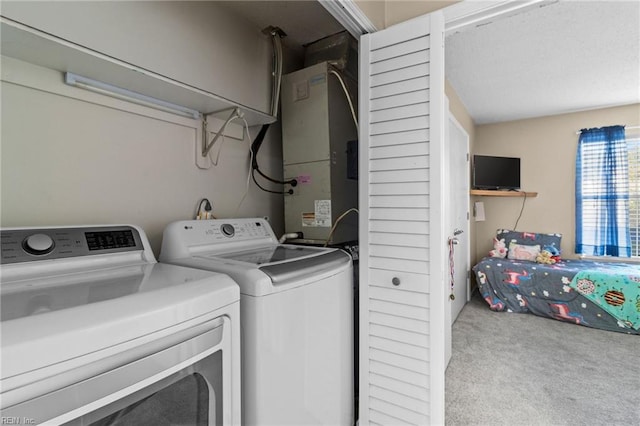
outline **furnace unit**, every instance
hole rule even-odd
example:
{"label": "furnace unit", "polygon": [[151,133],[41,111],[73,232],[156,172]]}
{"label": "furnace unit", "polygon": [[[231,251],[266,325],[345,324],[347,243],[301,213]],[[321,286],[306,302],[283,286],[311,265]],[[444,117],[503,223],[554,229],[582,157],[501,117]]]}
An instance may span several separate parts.
{"label": "furnace unit", "polygon": [[283,76],[281,103],[282,108],[284,180],[295,179],[298,185],[291,187],[293,193],[284,195],[285,233],[302,232],[304,242],[336,244],[358,240],[358,218],[356,213],[346,214],[330,233],[339,216],[358,205],[357,181],[357,130],[348,99],[356,112],[355,96],[348,95],[346,90],[353,95],[357,94],[357,82],[327,62],[322,62]]}

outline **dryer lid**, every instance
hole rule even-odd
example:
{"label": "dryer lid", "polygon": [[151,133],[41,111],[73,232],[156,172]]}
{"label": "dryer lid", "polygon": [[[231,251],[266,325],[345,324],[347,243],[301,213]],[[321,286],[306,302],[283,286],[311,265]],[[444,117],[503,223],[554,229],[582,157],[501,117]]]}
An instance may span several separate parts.
{"label": "dryer lid", "polygon": [[314,276],[318,276],[324,274],[328,271],[337,270],[351,263],[351,256],[340,250],[331,250],[317,256],[307,257],[300,260],[289,262],[284,262],[266,265],[259,267],[260,270],[269,276],[274,285],[304,280]]}
{"label": "dryer lid", "polygon": [[[268,277],[270,282],[270,292],[279,290],[275,287],[284,284],[292,284],[344,267],[351,262],[351,257],[343,251],[333,248],[279,244],[274,244],[269,246],[228,253],[216,253],[197,257],[216,261],[216,265],[225,264],[233,265],[230,269],[247,271],[254,270],[260,271]],[[257,295],[255,291],[248,290],[247,280],[252,278],[237,278],[232,271],[231,275],[241,286],[241,293]],[[225,267],[219,270],[226,271]],[[257,288],[261,286],[256,283]]]}
{"label": "dryer lid", "polygon": [[173,265],[159,264],[148,264],[119,268],[108,268],[95,271],[2,283],[2,321],[0,325],[2,333],[2,380],[103,350],[132,342],[139,338],[173,327],[223,308],[239,301],[239,287],[227,275]]}
{"label": "dryer lid", "polygon": [[291,245],[270,245],[272,246],[258,248],[254,249],[214,255],[214,257],[232,260],[240,262],[247,263],[257,266],[279,262],[299,260],[305,257],[315,256],[326,253],[327,249],[323,249],[314,247],[297,246]]}

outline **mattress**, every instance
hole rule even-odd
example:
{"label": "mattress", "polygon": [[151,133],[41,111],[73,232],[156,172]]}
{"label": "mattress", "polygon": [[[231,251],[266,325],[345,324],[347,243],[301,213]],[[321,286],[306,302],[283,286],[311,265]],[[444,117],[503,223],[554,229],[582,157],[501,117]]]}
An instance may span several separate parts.
{"label": "mattress", "polygon": [[550,265],[527,261],[486,257],[473,267],[481,295],[492,310],[534,314],[580,325],[607,330],[632,334],[640,334],[640,264],[589,261],[583,260],[564,260]]}

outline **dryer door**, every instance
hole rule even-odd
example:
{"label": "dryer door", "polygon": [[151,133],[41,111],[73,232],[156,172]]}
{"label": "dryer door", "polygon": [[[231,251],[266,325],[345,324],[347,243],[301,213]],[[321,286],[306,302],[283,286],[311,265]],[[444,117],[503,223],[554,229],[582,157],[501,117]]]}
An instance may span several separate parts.
{"label": "dryer door", "polygon": [[[67,373],[57,383],[67,382],[74,377],[88,377],[70,386],[60,386],[57,390],[3,409],[3,417],[14,417],[26,424],[62,424],[73,425],[174,424],[207,425],[239,424],[239,410],[233,407],[239,403],[232,400],[231,376],[232,360],[231,324],[228,317],[220,317],[122,354],[95,362]],[[32,392],[50,387],[51,383],[40,382],[30,385]]]}

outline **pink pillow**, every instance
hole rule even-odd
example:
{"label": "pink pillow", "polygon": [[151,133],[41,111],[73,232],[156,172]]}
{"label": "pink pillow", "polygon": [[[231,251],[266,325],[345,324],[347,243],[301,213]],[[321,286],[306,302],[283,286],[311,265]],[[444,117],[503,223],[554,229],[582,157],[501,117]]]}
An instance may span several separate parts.
{"label": "pink pillow", "polygon": [[540,245],[523,245],[511,242],[509,245],[508,256],[509,259],[518,260],[536,261],[536,258],[540,252]]}

